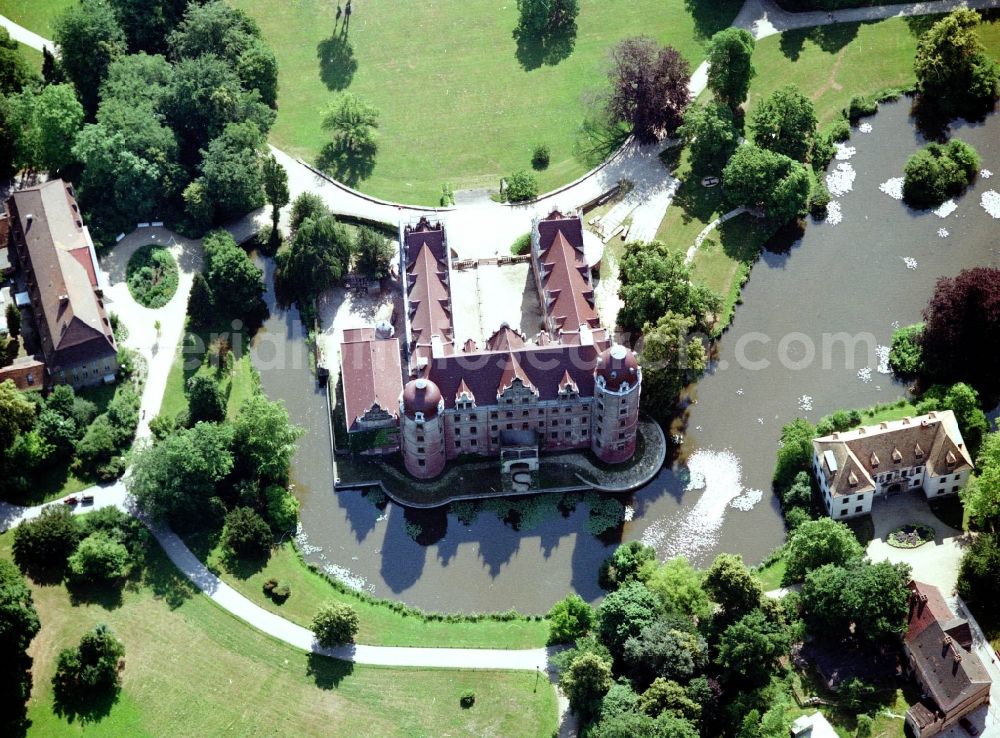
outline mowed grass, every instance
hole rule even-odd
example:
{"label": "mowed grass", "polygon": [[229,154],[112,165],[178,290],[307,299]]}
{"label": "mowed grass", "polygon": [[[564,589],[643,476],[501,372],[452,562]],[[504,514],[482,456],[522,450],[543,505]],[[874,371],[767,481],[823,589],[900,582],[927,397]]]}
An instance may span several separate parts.
{"label": "mowed grass", "polygon": [[16,23],[38,34],[47,39],[52,39],[54,19],[65,10],[75,4],[77,0],[0,0],[0,13]]}
{"label": "mowed grass", "polygon": [[[246,349],[250,341],[245,332],[216,331],[210,330],[186,332],[177,351],[168,376],[160,411],[161,415],[175,417],[189,407],[185,391],[186,381],[196,374],[213,375],[219,382],[222,390],[227,399],[227,418],[234,419],[244,401],[258,389],[258,379],[251,362],[250,353]],[[219,336],[224,336],[226,340],[234,340],[237,335],[242,345],[232,347],[233,360],[231,371],[227,371],[225,359],[219,359],[219,349],[224,339]]]}
{"label": "mowed grass", "polygon": [[574,137],[585,113],[584,95],[604,87],[608,49],[626,36],[645,34],[676,47],[694,66],[702,60],[706,38],[731,22],[742,3],[738,0],[582,0],[574,51],[556,64],[527,68],[519,62],[513,31],[518,21],[515,1],[439,0],[402,6],[397,0],[369,0],[355,5],[346,39],[335,26],[334,3],[324,0],[275,3],[268,0],[232,0],[256,19],[279,58],[279,115],[271,134],[272,143],[299,157],[315,161],[330,135],[320,127],[321,111],[341,89],[348,89],[380,109],[379,147],[373,171],[357,185],[372,195],[411,203],[436,204],[445,181],[457,189],[498,186],[500,177],[528,168],[535,144],[550,146],[551,166],[537,175],[542,192],[582,175],[590,166],[574,156]]}
{"label": "mowed grass", "polygon": [[[888,88],[914,85],[913,65],[919,34],[928,29],[939,16],[923,16],[918,18],[894,19],[872,23],[840,24],[824,28],[788,32],[758,41],[753,61],[758,74],[752,82],[746,107],[749,112],[765,97],[779,87],[789,84],[797,85],[814,103],[821,128],[832,121],[855,95],[872,94]],[[982,22],[978,32],[993,57],[1000,58],[1000,18]]]}
{"label": "mowed grass", "polygon": [[[377,668],[360,666],[307,654],[265,636],[220,609],[205,596],[195,593],[155,545],[144,581],[128,586],[119,601],[103,604],[72,599],[63,585],[31,586],[42,629],[31,645],[33,688],[28,708],[29,736],[121,736],[319,735],[435,736],[498,735],[549,738],[557,726],[555,694],[546,679],[529,672]],[[77,644],[82,634],[100,622],[109,625],[127,647],[120,695],[112,705],[91,715],[59,715],[52,700],[51,679],[59,650]],[[476,706],[464,711],[458,701],[466,689],[476,692]],[[11,533],[0,536],[0,555],[10,558]]]}
{"label": "mowed grass", "polygon": [[18,42],[18,48],[19,52],[27,61],[31,68],[40,74],[42,70],[43,62],[43,57],[42,53],[22,43]]}
{"label": "mowed grass", "polygon": [[[227,566],[221,547],[205,537],[187,537],[188,544],[208,566],[228,584],[257,604],[292,621],[308,627],[319,606],[326,602],[343,602],[355,608],[359,615],[360,627],[356,642],[365,644],[395,646],[421,646],[516,649],[542,647],[548,636],[548,621],[530,620],[462,622],[448,623],[402,614],[391,609],[387,604],[337,589],[323,576],[311,570],[304,564],[292,543],[286,542],[274,549],[270,558],[262,568],[244,565],[233,567]],[[277,604],[263,594],[262,584],[271,577],[290,587],[292,595],[282,604]]]}

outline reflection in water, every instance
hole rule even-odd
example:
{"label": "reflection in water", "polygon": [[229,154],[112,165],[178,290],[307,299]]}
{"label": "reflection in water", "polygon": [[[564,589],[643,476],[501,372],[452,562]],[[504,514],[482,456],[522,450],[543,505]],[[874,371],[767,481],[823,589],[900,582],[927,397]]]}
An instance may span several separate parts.
{"label": "reflection in water", "polygon": [[[842,220],[836,225],[813,222],[784,253],[765,253],[755,266],[733,325],[720,343],[684,417],[684,440],[676,455],[695,468],[704,465],[705,489],[690,487],[686,466],[677,460],[628,501],[635,515],[625,526],[624,538],[657,540],[661,557],[683,552],[703,566],[719,551],[739,552],[753,565],[783,540],[785,529],[769,485],[781,426],[801,414],[813,421],[839,408],[865,407],[903,397],[905,386],[878,372],[877,346],[888,346],[893,328],[919,321],[937,278],[977,264],[1000,265],[995,222],[979,203],[992,184],[981,179],[955,202],[959,207],[943,221],[931,212],[912,212],[879,185],[901,175],[907,158],[923,143],[908,120],[908,101],[883,106],[872,133],[852,137],[852,190],[838,198]],[[530,530],[515,531],[484,510],[470,526],[449,515],[445,534],[431,546],[421,546],[408,537],[403,510],[390,504],[383,512],[357,492],[334,493],[325,392],[317,387],[308,366],[305,338],[295,312],[273,309],[263,331],[299,364],[291,370],[260,366],[264,391],[285,402],[294,421],[306,429],[292,467],[308,542],[322,549],[306,555],[311,562],[341,566],[378,595],[397,598],[429,610],[485,611],[512,608],[541,613],[571,590],[592,601],[601,595],[595,579],[599,564],[612,549],[584,531],[586,506],[567,516],[555,515]],[[979,149],[985,169],[1000,171],[1000,116],[991,116],[985,123],[957,126],[956,134]],[[832,342],[824,352],[824,335],[870,336],[870,345]],[[763,500],[752,506],[753,490],[764,490]],[[936,235],[945,224],[950,238]],[[712,449],[728,449],[725,460]]]}

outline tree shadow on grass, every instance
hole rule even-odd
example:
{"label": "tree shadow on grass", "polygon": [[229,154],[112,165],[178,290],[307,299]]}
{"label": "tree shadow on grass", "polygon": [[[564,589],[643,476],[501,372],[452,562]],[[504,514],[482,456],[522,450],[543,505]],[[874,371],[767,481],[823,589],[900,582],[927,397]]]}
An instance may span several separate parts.
{"label": "tree shadow on grass", "polygon": [[232,552],[226,551],[222,557],[222,563],[228,573],[240,580],[246,580],[263,570],[269,560],[270,552],[265,556],[252,557],[240,556]]}
{"label": "tree shadow on grass", "polygon": [[317,55],[320,67],[320,77],[324,84],[331,90],[338,91],[347,88],[351,82],[358,66],[351,43],[345,36],[333,36],[320,42],[317,47]]}
{"label": "tree shadow on grass", "polygon": [[97,583],[78,583],[67,581],[67,590],[70,596],[70,602],[74,607],[86,604],[95,604],[107,610],[115,610],[123,605],[123,591],[124,583],[120,581]]}
{"label": "tree shadow on grass", "polygon": [[155,547],[148,556],[143,578],[143,583],[151,589],[155,597],[164,601],[170,609],[175,609],[181,606],[186,601],[198,593],[197,589],[173,564],[159,548]]}
{"label": "tree shadow on grass", "polygon": [[355,187],[362,181],[370,177],[374,169],[377,150],[377,144],[356,148],[351,148],[336,142],[330,142],[324,146],[317,160],[318,168],[351,187]]}
{"label": "tree shadow on grass", "polygon": [[33,659],[27,653],[9,654],[3,665],[3,670],[0,674],[0,734],[14,738],[21,738],[26,735],[32,723],[27,717],[27,701],[30,696]]}
{"label": "tree shadow on grass", "polygon": [[120,690],[116,689],[94,693],[86,692],[79,694],[65,694],[59,689],[54,690],[53,707],[53,712],[71,723],[78,721],[82,724],[95,723],[107,717],[119,698]]}
{"label": "tree shadow on grass", "polygon": [[575,47],[577,28],[575,21],[566,26],[539,34],[530,32],[520,28],[515,29],[512,35],[516,42],[516,50],[515,55],[522,68],[526,71],[534,70],[544,65],[554,66],[571,55]]}
{"label": "tree shadow on grass", "polygon": [[307,675],[312,676],[317,687],[326,690],[338,688],[343,679],[351,675],[354,668],[354,663],[337,659],[313,652],[308,655]]}
{"label": "tree shadow on grass", "polygon": [[831,54],[836,53],[853,41],[857,36],[861,23],[845,23],[833,25],[787,31],[781,34],[779,44],[782,54],[791,61],[798,61],[806,40],[808,40],[819,47],[823,52]]}
{"label": "tree shadow on grass", "polygon": [[627,127],[609,120],[604,110],[602,101],[596,99],[586,104],[590,109],[578,128],[574,144],[574,155],[576,159],[589,168],[597,166],[623,145],[630,133]]}
{"label": "tree shadow on grass", "polygon": [[716,33],[730,26],[743,5],[743,0],[685,0],[685,8],[692,18],[696,36],[701,40],[707,40]]}

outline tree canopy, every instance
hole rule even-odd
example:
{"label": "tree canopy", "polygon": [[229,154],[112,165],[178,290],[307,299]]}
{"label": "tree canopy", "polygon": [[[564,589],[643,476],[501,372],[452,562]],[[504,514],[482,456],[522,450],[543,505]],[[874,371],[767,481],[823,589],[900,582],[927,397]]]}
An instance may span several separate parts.
{"label": "tree canopy", "polygon": [[802,523],[790,538],[787,546],[785,582],[791,583],[803,580],[808,572],[826,564],[845,566],[864,555],[864,551],[853,532],[844,524],[827,517]]}
{"label": "tree canopy", "polygon": [[705,327],[709,322],[709,316],[719,309],[720,299],[706,287],[692,283],[690,270],[685,263],[683,254],[669,250],[665,244],[655,241],[627,243],[621,263],[619,296],[624,303],[619,313],[618,322],[624,330],[639,331],[648,323],[655,325],[668,311],[683,316],[692,316],[700,327]]}
{"label": "tree canopy", "polygon": [[917,90],[922,100],[940,111],[942,117],[963,116],[976,116],[990,109],[1000,90],[1000,67],[986,51],[977,31],[980,20],[979,14],[970,9],[958,9],[935,23],[919,40],[914,61],[914,70],[917,80]]}
{"label": "tree canopy", "polygon": [[282,288],[282,293],[302,304],[308,305],[322,292],[331,287],[347,273],[349,267],[354,245],[351,235],[343,224],[339,223],[331,214],[314,218],[308,217],[299,224],[288,243],[279,250],[276,259],[277,272]]}
{"label": "tree canopy", "polygon": [[754,133],[754,142],[759,146],[798,161],[803,162],[807,160],[812,149],[817,127],[817,119],[812,101],[807,97],[795,85],[787,85],[776,90],[758,104],[752,113],[751,127]]}
{"label": "tree canopy", "polygon": [[768,218],[776,223],[785,223],[804,211],[810,191],[810,177],[805,167],[787,156],[753,145],[739,146],[723,172],[726,202],[733,207],[745,206],[754,209],[761,209]]}
{"label": "tree canopy", "polygon": [[907,162],[904,172],[903,195],[906,202],[915,208],[930,208],[940,204],[950,197],[961,194],[978,174],[981,160],[975,149],[959,139],[953,139],[945,145],[931,143],[911,156]]}
{"label": "tree canopy", "polygon": [[245,251],[238,246],[232,236],[224,231],[214,231],[206,236],[203,241],[205,256],[205,276],[213,297],[215,306],[229,316],[246,318],[258,314],[262,307],[262,296],[264,289],[262,270],[253,263]]}
{"label": "tree canopy", "polygon": [[695,326],[695,320],[669,311],[654,324],[648,323],[644,326],[641,359],[644,387],[643,408],[655,418],[666,419],[675,409],[677,399],[684,386],[701,376],[707,365],[707,354],[701,338],[688,336]]}
{"label": "tree canopy", "polygon": [[237,466],[245,478],[255,478],[262,481],[283,482],[287,479],[292,455],[296,449],[296,442],[303,431],[290,423],[287,410],[280,401],[271,402],[261,394],[255,394],[244,402],[236,420],[232,425],[234,433],[233,447]]}
{"label": "tree canopy", "polygon": [[1000,432],[986,434],[981,446],[976,461],[976,469],[965,488],[960,493],[964,506],[970,517],[980,525],[995,529],[1000,521]]}
{"label": "tree canopy", "polygon": [[708,50],[708,87],[715,95],[718,100],[734,110],[741,106],[746,99],[750,83],[756,73],[752,60],[755,43],[753,36],[746,30],[731,27],[718,32],[710,40]]}
{"label": "tree canopy", "polygon": [[938,280],[934,294],[924,312],[925,326],[921,339],[922,355],[929,377],[947,384],[961,380],[971,385],[985,396],[993,396],[1000,387],[1000,353],[995,348],[1000,345],[1000,269],[989,267],[978,267],[964,270],[955,277],[943,277]]}
{"label": "tree canopy", "polygon": [[704,586],[706,593],[722,608],[726,621],[733,622],[748,614],[759,607],[763,593],[759,581],[745,566],[741,555],[723,553],[718,555],[705,575]]}
{"label": "tree canopy", "polygon": [[86,2],[70,5],[54,22],[54,40],[59,49],[61,67],[72,82],[88,115],[92,116],[97,112],[100,86],[105,77],[112,62],[126,53],[127,48],[125,35],[110,4],[105,0],[86,0]]}
{"label": "tree canopy", "polygon": [[684,121],[678,132],[687,145],[693,171],[699,173],[720,172],[737,147],[740,135],[732,112],[728,106],[719,102],[692,105],[684,114]]}
{"label": "tree canopy", "polygon": [[612,49],[608,77],[611,87],[607,109],[611,121],[626,123],[641,142],[652,142],[664,134],[671,134],[681,125],[690,97],[689,87],[690,69],[688,64],[674,47],[661,47],[654,39],[644,36],[625,38]]}

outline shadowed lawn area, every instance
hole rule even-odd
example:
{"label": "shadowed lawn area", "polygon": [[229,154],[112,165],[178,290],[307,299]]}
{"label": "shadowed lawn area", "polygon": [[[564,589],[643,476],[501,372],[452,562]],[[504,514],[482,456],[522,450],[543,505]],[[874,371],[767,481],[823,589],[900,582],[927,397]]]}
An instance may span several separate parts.
{"label": "shadowed lawn area", "polygon": [[[376,645],[510,648],[530,648],[543,646],[548,636],[548,621],[530,620],[465,622],[453,623],[426,620],[412,615],[405,616],[379,601],[370,601],[356,594],[336,588],[321,575],[310,570],[302,561],[293,545],[287,541],[275,549],[266,564],[261,567],[226,564],[223,551],[206,536],[190,537],[185,539],[199,557],[228,584],[259,605],[288,619],[308,627],[320,604],[332,601],[348,603],[357,610],[361,622],[356,642]],[[291,588],[291,596],[282,604],[277,604],[262,593],[263,582],[272,577]]]}
{"label": "shadowed lawn area", "polygon": [[[220,335],[232,336],[233,332],[207,330],[186,333],[177,352],[168,377],[161,407],[160,414],[175,418],[180,412],[187,410],[188,404],[185,389],[186,381],[196,374],[213,374],[219,381],[223,392],[227,399],[227,417],[234,418],[243,402],[253,394],[259,381],[252,365],[249,352],[245,350],[249,340],[245,331],[238,333],[243,348],[233,346],[232,351],[233,358],[231,370],[227,370],[226,361],[218,357],[221,343]],[[201,347],[208,347],[207,356]]]}
{"label": "shadowed lawn area", "polygon": [[21,55],[25,58],[32,69],[41,74],[43,63],[43,57],[42,53],[22,43],[18,42],[18,49]]}
{"label": "shadowed lawn area", "polygon": [[610,47],[625,36],[646,34],[673,45],[694,65],[702,61],[704,40],[733,20],[742,0],[612,0],[582,3],[572,53],[553,64],[540,62],[539,49],[528,46],[520,51],[512,34],[517,24],[516,3],[487,0],[441,0],[402,7],[393,0],[356,2],[346,37],[335,23],[334,3],[323,0],[276,3],[265,0],[233,0],[233,4],[253,14],[276,52],[280,69],[279,116],[270,136],[274,144],[295,155],[315,162],[330,135],[320,129],[320,112],[339,90],[348,89],[380,109],[379,147],[370,176],[358,185],[370,194],[413,203],[437,204],[444,181],[457,189],[499,186],[499,178],[521,168],[530,170],[532,150],[539,143],[551,147],[551,166],[538,174],[541,192],[572,180],[590,168],[574,156],[574,139],[585,112],[583,94],[603,86],[605,60]]}
{"label": "shadowed lawn area", "polygon": [[29,29],[47,39],[51,39],[53,34],[53,22],[56,17],[65,10],[75,4],[76,0],[0,0],[0,13],[16,23]]}
{"label": "shadowed lawn area", "polygon": [[763,568],[753,571],[765,592],[771,591],[782,587],[782,579],[787,568],[787,561],[783,556],[772,563]]}
{"label": "shadowed lawn area", "polygon": [[[119,603],[74,605],[64,586],[31,586],[42,627],[29,652],[34,659],[32,696],[28,706],[29,736],[77,736],[355,735],[399,736],[496,735],[548,738],[556,728],[555,694],[548,682],[529,672],[468,671],[366,667],[309,655],[263,635],[223,611],[203,595],[194,594],[154,543],[147,577],[127,587]],[[59,650],[77,644],[81,635],[98,623],[107,623],[126,646],[122,689],[117,699],[80,715],[56,714],[50,682]],[[476,691],[474,708],[462,710],[458,700],[466,688]],[[12,534],[0,536],[0,555],[9,557]]]}

